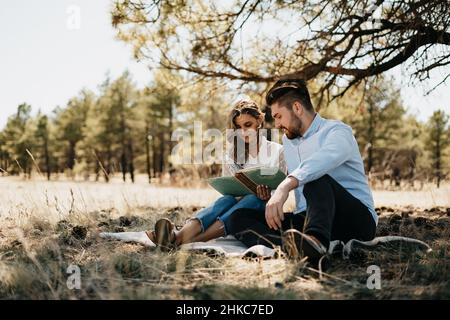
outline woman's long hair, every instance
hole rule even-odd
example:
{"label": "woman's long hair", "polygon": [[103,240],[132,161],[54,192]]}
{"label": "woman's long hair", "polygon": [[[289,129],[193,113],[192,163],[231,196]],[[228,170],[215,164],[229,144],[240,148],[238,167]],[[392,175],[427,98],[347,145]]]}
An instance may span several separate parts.
{"label": "woman's long hair", "polygon": [[[227,129],[232,129],[234,133],[228,136],[226,140],[232,144],[232,159],[236,165],[241,166],[248,161],[250,144],[241,140],[239,144],[237,140],[242,138],[235,134],[237,128],[235,120],[238,116],[242,114],[246,114],[250,115],[256,119],[262,121],[256,133],[257,143],[257,152],[259,152],[259,129],[263,127],[264,123],[264,113],[260,109],[257,103],[251,100],[239,100],[234,106],[230,112],[228,118],[228,122]],[[244,145],[244,155],[242,152],[238,152],[238,145]]]}

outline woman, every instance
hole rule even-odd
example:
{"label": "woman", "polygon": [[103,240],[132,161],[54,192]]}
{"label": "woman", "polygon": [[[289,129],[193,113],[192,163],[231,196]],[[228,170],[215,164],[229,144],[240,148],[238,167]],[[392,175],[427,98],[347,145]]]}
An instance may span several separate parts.
{"label": "woman", "polygon": [[[268,140],[258,132],[264,125],[264,114],[255,102],[248,100],[241,100],[234,106],[229,115],[229,123],[228,127],[232,133],[227,138],[231,145],[225,154],[222,170],[222,176],[230,176],[239,170],[259,166],[279,167],[282,171],[286,173],[286,166],[284,161],[282,145]],[[257,186],[257,195],[248,195],[238,198],[226,194],[218,199],[214,203],[198,212],[195,217],[191,218],[180,230],[176,231],[173,223],[167,218],[160,219],[156,222],[154,231],[146,232],[149,238],[162,250],[170,250],[182,244],[193,242],[203,242],[227,235],[229,216],[238,209],[245,208],[264,210],[266,202],[270,197],[270,191],[267,186]]]}

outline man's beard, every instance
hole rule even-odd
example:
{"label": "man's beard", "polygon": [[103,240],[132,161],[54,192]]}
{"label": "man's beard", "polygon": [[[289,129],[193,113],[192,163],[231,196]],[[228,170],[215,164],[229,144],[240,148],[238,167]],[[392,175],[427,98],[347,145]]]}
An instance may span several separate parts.
{"label": "man's beard", "polygon": [[291,123],[289,127],[290,128],[283,127],[284,131],[285,134],[288,139],[294,139],[303,135],[301,133],[300,131],[303,126],[303,123],[300,118],[298,118],[294,113],[293,115],[292,121]]}

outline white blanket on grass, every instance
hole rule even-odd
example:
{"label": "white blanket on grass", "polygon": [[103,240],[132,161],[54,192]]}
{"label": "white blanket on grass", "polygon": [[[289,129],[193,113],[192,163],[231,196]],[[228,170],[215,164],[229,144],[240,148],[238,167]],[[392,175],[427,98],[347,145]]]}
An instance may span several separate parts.
{"label": "white blanket on grass", "polygon": [[[205,242],[197,242],[181,245],[180,250],[188,250],[201,252],[205,252],[228,257],[253,257],[272,258],[276,256],[276,250],[263,245],[256,245],[249,248],[233,236],[223,237]],[[375,237],[372,241],[362,241],[353,239],[344,244],[342,241],[336,240],[331,242],[329,248],[328,253],[332,255],[335,251],[340,250],[344,259],[348,259],[353,251],[360,248],[370,250],[381,246],[397,248],[412,248],[415,250],[419,250],[430,253],[431,249],[425,242],[411,238],[396,236]],[[126,232],[110,233],[106,232],[100,233],[100,237],[107,239],[114,239],[127,242],[139,243],[147,247],[157,247],[148,237],[145,232],[141,232]]]}
{"label": "white blanket on grass", "polygon": [[[180,246],[181,250],[201,251],[208,252],[219,255],[222,255],[230,257],[242,257],[252,255],[271,258],[275,256],[275,249],[262,245],[256,245],[249,248],[239,241],[233,236],[229,235],[229,236],[216,239],[205,242],[197,242],[185,244]],[[151,248],[156,246],[148,237],[144,231],[140,232],[124,232],[112,233],[104,232],[99,234],[101,238],[118,240],[126,242],[138,243]]]}

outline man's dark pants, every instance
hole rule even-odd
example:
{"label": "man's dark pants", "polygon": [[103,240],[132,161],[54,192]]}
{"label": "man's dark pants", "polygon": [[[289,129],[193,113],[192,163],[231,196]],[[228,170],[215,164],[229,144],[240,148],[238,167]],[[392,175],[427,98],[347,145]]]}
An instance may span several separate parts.
{"label": "man's dark pants", "polygon": [[283,221],[281,230],[270,229],[265,220],[265,212],[251,209],[239,209],[230,218],[230,233],[249,247],[257,244],[261,244],[271,247],[275,245],[281,246],[281,235],[283,231],[293,228],[318,238],[327,248],[331,240],[340,240],[346,242],[351,239],[357,239],[365,241],[374,239],[376,230],[376,224],[369,209],[358,199],[353,196],[329,175],[325,175],[320,178],[304,185],[303,193],[307,203],[307,211],[298,214],[286,213]]}

